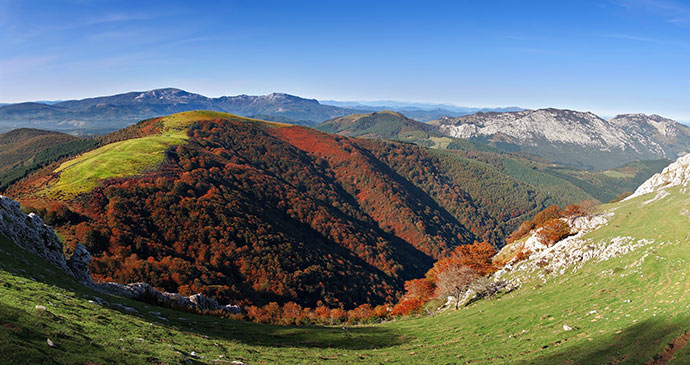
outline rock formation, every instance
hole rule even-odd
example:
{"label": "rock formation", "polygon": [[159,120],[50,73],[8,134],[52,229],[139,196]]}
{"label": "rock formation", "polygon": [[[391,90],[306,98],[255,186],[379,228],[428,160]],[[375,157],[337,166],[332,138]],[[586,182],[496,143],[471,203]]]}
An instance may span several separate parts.
{"label": "rock formation", "polygon": [[637,188],[635,192],[624,200],[629,200],[639,196],[654,192],[658,192],[664,189],[675,186],[686,185],[690,182],[690,153],[681,157],[669,165],[661,172],[654,175]]}

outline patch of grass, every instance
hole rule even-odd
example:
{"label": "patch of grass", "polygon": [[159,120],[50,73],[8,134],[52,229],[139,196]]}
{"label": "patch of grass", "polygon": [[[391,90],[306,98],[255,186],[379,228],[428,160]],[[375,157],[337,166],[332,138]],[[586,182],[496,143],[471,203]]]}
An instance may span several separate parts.
{"label": "patch of grass", "polygon": [[104,179],[136,175],[155,167],[163,161],[165,151],[168,147],[184,143],[187,136],[180,132],[163,135],[139,138],[113,143],[85,153],[74,159],[64,163],[53,172],[61,174],[58,181],[44,192],[53,196],[70,196],[89,191],[96,187],[99,181]]}
{"label": "patch of grass", "polygon": [[170,115],[160,119],[161,128],[159,134],[112,143],[90,151],[62,164],[53,172],[60,175],[55,183],[42,190],[41,194],[53,197],[72,197],[78,194],[90,191],[97,186],[100,181],[105,179],[138,175],[155,168],[163,161],[166,148],[185,143],[187,139],[187,129],[192,123],[200,120],[219,119],[247,122],[258,122],[270,127],[290,126],[287,124],[262,121],[240,117],[226,113],[207,111],[190,111]]}

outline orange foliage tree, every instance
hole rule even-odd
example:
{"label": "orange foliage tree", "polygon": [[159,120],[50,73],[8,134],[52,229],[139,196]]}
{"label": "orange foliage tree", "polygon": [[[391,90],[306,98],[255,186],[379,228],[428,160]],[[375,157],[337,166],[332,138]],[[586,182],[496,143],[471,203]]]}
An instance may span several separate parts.
{"label": "orange foliage tree", "polygon": [[570,227],[567,222],[559,218],[554,218],[544,224],[541,229],[537,232],[538,237],[545,245],[550,246],[554,244],[562,239],[571,235]]}

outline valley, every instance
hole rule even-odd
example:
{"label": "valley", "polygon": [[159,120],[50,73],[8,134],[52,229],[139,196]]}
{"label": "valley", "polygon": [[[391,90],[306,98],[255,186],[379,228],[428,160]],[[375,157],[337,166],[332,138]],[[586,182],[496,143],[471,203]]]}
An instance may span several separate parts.
{"label": "valley", "polygon": [[229,364],[505,364],[566,365],[615,364],[690,365],[690,106],[687,99],[690,27],[690,4],[679,0],[483,1],[394,2],[390,1],[130,1],[0,0],[0,364]]}

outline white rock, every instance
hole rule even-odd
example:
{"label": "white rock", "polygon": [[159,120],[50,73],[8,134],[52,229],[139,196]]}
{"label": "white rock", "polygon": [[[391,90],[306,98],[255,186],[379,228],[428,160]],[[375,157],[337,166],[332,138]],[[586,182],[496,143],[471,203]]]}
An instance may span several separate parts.
{"label": "white rock", "polygon": [[566,324],[563,325],[563,330],[566,331],[571,331],[572,329],[571,327]]}
{"label": "white rock", "polygon": [[661,172],[654,175],[637,188],[637,189],[631,196],[627,197],[624,201],[632,199],[636,197],[670,187],[682,185],[686,186],[690,180],[690,154],[686,154],[675,161],[668,166]]}

